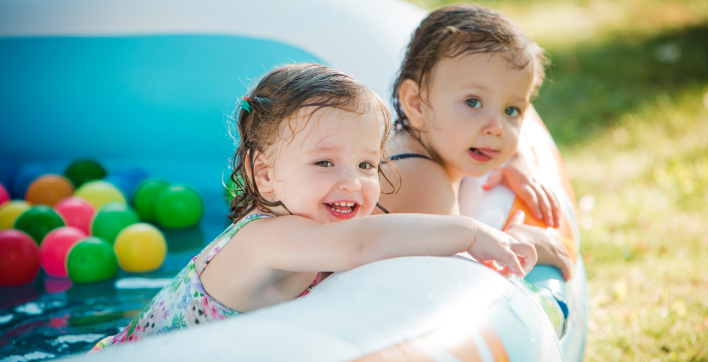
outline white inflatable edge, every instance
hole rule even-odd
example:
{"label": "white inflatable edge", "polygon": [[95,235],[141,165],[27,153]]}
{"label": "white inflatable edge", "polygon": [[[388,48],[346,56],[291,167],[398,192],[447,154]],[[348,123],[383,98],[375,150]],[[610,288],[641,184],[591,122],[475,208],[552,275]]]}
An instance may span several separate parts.
{"label": "white inflatable edge", "polygon": [[96,354],[70,359],[77,361],[99,360],[104,361],[191,360],[228,361],[283,361],[287,360],[326,361],[339,361],[354,360],[416,338],[463,319],[483,318],[483,310],[504,295],[509,287],[509,281],[501,275],[478,263],[463,258],[410,257],[386,260],[366,265],[350,271],[336,274],[325,280],[306,297],[217,323],[152,338],[137,343],[109,348]]}
{"label": "white inflatable edge", "polygon": [[389,101],[392,82],[404,55],[404,50],[413,32],[428,12],[402,0],[303,0],[299,1],[265,0],[252,1],[214,0],[193,1],[183,0],[107,0],[103,1],[85,0],[5,0],[0,3],[0,37],[97,37],[182,34],[197,35],[233,35],[278,41],[308,51],[330,65],[354,76],[377,92],[385,101]]}

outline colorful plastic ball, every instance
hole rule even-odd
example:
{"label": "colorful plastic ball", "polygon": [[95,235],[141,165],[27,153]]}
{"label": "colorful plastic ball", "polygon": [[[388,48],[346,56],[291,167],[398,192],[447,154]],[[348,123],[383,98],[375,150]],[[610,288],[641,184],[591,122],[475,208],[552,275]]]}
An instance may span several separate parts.
{"label": "colorful plastic ball", "polygon": [[39,177],[32,182],[28,188],[25,195],[25,199],[29,202],[36,205],[44,205],[53,206],[61,200],[73,194],[74,190],[72,183],[66,178],[62,176],[54,174],[47,174]]}
{"label": "colorful plastic ball", "polygon": [[155,178],[143,181],[136,190],[133,196],[133,204],[141,220],[149,222],[156,222],[157,220],[155,209],[155,202],[159,193],[165,190],[170,186],[168,182],[160,179],[153,179]]}
{"label": "colorful plastic ball", "polygon": [[11,198],[8,191],[7,190],[2,183],[1,185],[0,183],[0,207],[7,202],[11,201]]}
{"label": "colorful plastic ball", "polygon": [[119,264],[124,271],[138,273],[151,271],[160,267],[164,261],[167,250],[167,245],[163,234],[155,227],[146,223],[139,223],[127,227],[120,232],[115,241],[114,248]]}
{"label": "colorful plastic ball", "polygon": [[157,220],[163,227],[171,229],[182,229],[192,227],[198,224],[202,216],[203,206],[201,198],[197,192],[188,187],[180,185],[173,185],[159,193],[156,200],[155,207]]}
{"label": "colorful plastic ball", "polygon": [[76,190],[74,196],[79,197],[89,202],[98,210],[104,205],[111,202],[119,202],[126,203],[126,200],[123,194],[114,186],[109,183],[102,181],[92,181],[85,184]]}
{"label": "colorful plastic ball", "polygon": [[15,200],[0,206],[0,230],[8,229],[12,229],[18,217],[23,213],[28,210],[31,206],[30,204],[24,201],[20,200]]}
{"label": "colorful plastic ball", "polygon": [[91,234],[101,238],[111,244],[113,244],[117,236],[121,230],[128,226],[140,222],[137,213],[125,204],[118,202],[113,202],[105,205],[99,209],[93,220],[91,228]]}
{"label": "colorful plastic ball", "polygon": [[105,169],[98,163],[92,160],[79,160],[74,162],[66,169],[65,174],[72,182],[76,188],[78,188],[87,182],[104,178],[107,174]]}
{"label": "colorful plastic ball", "polygon": [[14,176],[11,186],[9,190],[13,199],[24,199],[29,185],[36,179],[46,173],[46,168],[39,165],[32,164],[21,167]]}
{"label": "colorful plastic ball", "polygon": [[72,226],[84,231],[87,235],[90,234],[90,228],[93,217],[96,213],[96,209],[87,201],[77,197],[67,197],[56,204],[54,208],[57,213],[63,218],[67,226]]}
{"label": "colorful plastic ball", "polygon": [[89,236],[83,231],[75,227],[68,226],[55,229],[46,235],[41,244],[40,249],[40,264],[47,274],[58,277],[67,277],[66,264],[66,258],[70,249],[80,240]]}
{"label": "colorful plastic ball", "polygon": [[14,228],[25,232],[31,236],[35,241],[39,245],[47,234],[51,231],[59,227],[65,226],[63,219],[51,208],[45,205],[37,205],[31,207],[17,218]]}
{"label": "colorful plastic ball", "polygon": [[97,237],[88,237],[81,240],[72,247],[68,254],[66,263],[68,275],[71,280],[76,283],[89,283],[103,281],[114,277],[118,271],[118,265],[115,253],[111,244]]}
{"label": "colorful plastic ball", "polygon": [[23,232],[18,230],[2,230],[0,233],[0,285],[6,286],[24,284],[33,281],[39,270],[40,262],[39,251],[37,245],[30,236]]}

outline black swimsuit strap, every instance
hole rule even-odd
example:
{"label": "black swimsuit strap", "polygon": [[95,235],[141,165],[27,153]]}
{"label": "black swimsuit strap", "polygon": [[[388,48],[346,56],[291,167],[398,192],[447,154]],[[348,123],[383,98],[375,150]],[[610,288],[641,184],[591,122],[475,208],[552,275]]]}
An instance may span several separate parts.
{"label": "black swimsuit strap", "polygon": [[432,159],[424,155],[412,153],[407,153],[403,154],[400,154],[391,156],[390,159],[392,161],[401,160],[399,159],[416,158],[422,158],[427,159],[432,161]]}

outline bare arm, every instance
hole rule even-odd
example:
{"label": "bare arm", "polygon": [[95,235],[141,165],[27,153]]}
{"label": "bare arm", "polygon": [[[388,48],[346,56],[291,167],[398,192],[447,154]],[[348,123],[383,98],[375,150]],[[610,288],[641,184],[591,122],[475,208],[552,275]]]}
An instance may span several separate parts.
{"label": "bare arm", "polygon": [[466,251],[475,257],[484,260],[493,259],[505,264],[517,275],[524,275],[524,269],[529,269],[535,264],[536,256],[535,249],[530,244],[518,242],[506,234],[464,216],[444,216],[413,214],[398,214],[363,217],[337,223],[323,224],[298,216],[286,216],[261,220],[251,228],[245,228],[241,232],[258,233],[248,239],[253,240],[250,244],[257,256],[273,269],[297,272],[326,271],[345,271],[374,261],[403,256],[447,256]]}

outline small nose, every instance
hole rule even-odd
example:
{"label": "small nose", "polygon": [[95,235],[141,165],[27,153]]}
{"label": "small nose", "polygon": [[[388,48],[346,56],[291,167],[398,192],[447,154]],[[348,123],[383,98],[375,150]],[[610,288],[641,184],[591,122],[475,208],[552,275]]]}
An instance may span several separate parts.
{"label": "small nose", "polygon": [[502,117],[495,114],[491,114],[488,119],[483,129],[483,134],[486,135],[496,137],[501,137],[504,135],[504,131],[502,121]]}
{"label": "small nose", "polygon": [[357,174],[354,170],[345,169],[341,174],[338,183],[338,188],[343,191],[350,192],[355,192],[361,190],[361,182]]}

